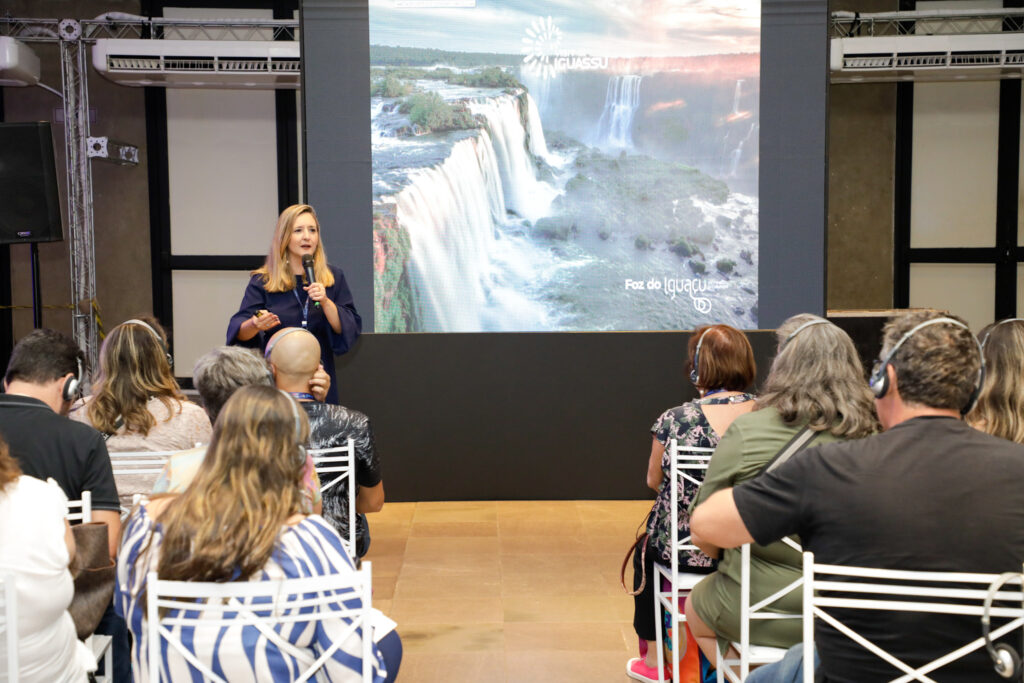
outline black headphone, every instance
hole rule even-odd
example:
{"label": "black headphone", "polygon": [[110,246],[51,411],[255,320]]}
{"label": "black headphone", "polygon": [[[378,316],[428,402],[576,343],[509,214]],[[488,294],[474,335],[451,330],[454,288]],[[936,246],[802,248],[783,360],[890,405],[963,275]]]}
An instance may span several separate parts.
{"label": "black headphone", "polygon": [[[915,326],[901,337],[885,357],[876,366],[869,380],[869,385],[875,397],[880,398],[884,397],[889,389],[889,379],[886,370],[899,348],[914,334],[919,330],[928,326],[942,323],[951,324],[969,331],[969,327],[959,321],[946,317],[940,317],[925,321]],[[984,380],[985,366],[982,344],[971,334],[971,338],[978,347],[980,364],[974,388],[966,404],[960,411],[961,415],[965,415],[973,408],[981,389]]]}
{"label": "black headphone", "polygon": [[75,376],[67,379],[62,389],[62,399],[69,402],[74,400],[78,395],[84,379],[83,372],[83,366],[81,356],[77,354],[75,358],[77,369]]}
{"label": "black headphone", "polygon": [[990,613],[993,601],[998,590],[1009,581],[1020,578],[1021,574],[1008,572],[1000,575],[989,587],[984,600],[981,620],[982,634],[986,649],[992,660],[995,671],[1000,677],[1007,679],[1015,679],[1019,677],[1021,672],[1021,658],[1012,646],[1004,643],[993,644],[990,637]]}
{"label": "black headphone", "polygon": [[151,332],[156,339],[170,366],[172,369],[174,364],[172,355],[171,355],[163,338],[154,328],[143,320],[135,319],[130,319],[125,321],[121,325],[134,324],[142,326]]}
{"label": "black headphone", "polygon": [[995,329],[997,327],[1005,323],[1014,322],[1024,322],[1024,318],[1008,318],[999,321],[992,325],[986,332],[984,337],[981,341],[981,347],[984,348],[986,344],[989,337]]}
{"label": "black headphone", "polygon": [[699,380],[699,354],[703,340],[706,335],[713,328],[709,327],[701,334],[698,340],[694,354],[692,368],[689,377],[692,383],[696,386]]}

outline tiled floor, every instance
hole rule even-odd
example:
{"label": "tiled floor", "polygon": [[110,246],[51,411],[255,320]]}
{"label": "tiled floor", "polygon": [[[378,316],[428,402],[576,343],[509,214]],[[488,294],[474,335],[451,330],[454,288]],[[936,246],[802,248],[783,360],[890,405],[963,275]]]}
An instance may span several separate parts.
{"label": "tiled floor", "polygon": [[369,516],[373,541],[367,557],[373,563],[374,605],[396,620],[405,648],[399,683],[585,682],[626,681],[625,661],[636,653],[636,637],[632,629],[632,600],[618,584],[622,558],[652,502],[648,501],[500,501],[480,502],[387,503],[383,512]]}

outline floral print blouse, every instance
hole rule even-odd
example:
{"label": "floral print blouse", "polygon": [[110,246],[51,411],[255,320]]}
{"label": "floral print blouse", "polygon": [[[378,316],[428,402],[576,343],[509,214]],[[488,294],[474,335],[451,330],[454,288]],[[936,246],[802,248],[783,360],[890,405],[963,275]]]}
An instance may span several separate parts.
{"label": "floral print blouse", "polygon": [[[668,410],[661,415],[652,426],[651,433],[666,448],[674,437],[681,446],[715,448],[720,439],[707,420],[700,406],[743,403],[754,399],[754,395],[743,393],[724,397],[712,396],[697,399]],[[670,455],[666,449],[662,456],[663,481],[648,520],[649,545],[655,552],[655,560],[666,565],[671,563],[670,547],[671,543],[671,490],[669,486],[671,475]],[[684,479],[679,485],[679,535],[684,536],[689,533],[689,507],[697,492],[698,487]],[[683,552],[679,558],[680,565],[696,571],[709,571],[713,569],[713,560],[696,550]]]}

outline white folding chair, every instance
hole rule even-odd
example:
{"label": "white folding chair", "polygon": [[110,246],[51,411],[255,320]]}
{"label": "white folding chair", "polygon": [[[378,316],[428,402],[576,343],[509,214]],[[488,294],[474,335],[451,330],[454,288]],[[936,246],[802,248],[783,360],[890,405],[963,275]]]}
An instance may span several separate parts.
{"label": "white folding chair", "polygon": [[[714,449],[702,447],[681,447],[675,438],[669,442],[671,499],[670,504],[671,544],[671,562],[669,567],[654,562],[655,573],[648,580],[654,581],[654,611],[656,619],[656,641],[658,652],[659,681],[663,680],[664,664],[663,630],[659,607],[670,613],[672,624],[672,643],[673,681],[679,681],[679,652],[680,640],[680,625],[685,623],[685,614],[679,610],[679,597],[688,595],[692,588],[706,575],[680,571],[679,553],[699,549],[691,543],[690,535],[679,537],[679,511],[681,491],[686,482],[699,487],[702,482]],[[670,591],[661,591],[662,576],[671,583]]]}
{"label": "white folding chair", "polygon": [[[137,452],[110,452],[109,454],[115,479],[126,476],[159,476],[170,457],[180,451],[139,451]],[[130,511],[122,506],[121,511],[123,519]],[[119,489],[123,489],[119,484]]]}
{"label": "white folding chair", "polygon": [[66,517],[69,523],[81,522],[82,523],[88,523],[92,521],[91,495],[91,491],[83,491],[81,500],[68,500],[68,513]]}
{"label": "white folding chair", "polygon": [[356,555],[356,535],[357,519],[355,502],[356,496],[355,473],[355,441],[350,438],[345,446],[321,449],[311,449],[309,452],[313,460],[316,471],[321,481],[321,493],[342,483],[347,483],[348,513],[348,535],[342,539],[349,556],[355,561]]}
{"label": "white folding chair", "polygon": [[[852,629],[826,610],[830,608],[876,610],[938,615],[960,615],[974,618],[981,634],[980,622],[988,589],[1001,577],[996,574],[894,570],[815,563],[813,552],[803,553],[803,648],[804,662],[814,661],[814,620],[820,620],[904,673],[889,683],[905,683],[912,681],[936,683],[927,675],[972,652],[985,647],[984,639],[979,637],[948,653],[916,668],[907,664]],[[1024,626],[1024,592],[1019,588],[994,592],[993,601],[1010,602],[1021,607],[991,606],[989,616],[1009,620],[1005,623],[991,629],[990,638],[994,640]],[[814,667],[804,665],[803,683],[814,683]],[[1017,576],[1006,583],[1021,583],[1021,577]]]}
{"label": "white folding chair", "polygon": [[19,665],[18,660],[17,611],[16,584],[13,575],[5,574],[0,576],[0,632],[0,681],[14,683],[18,682]]}
{"label": "white folding chair", "polygon": [[[751,643],[750,632],[751,621],[765,619],[802,619],[801,613],[772,612],[767,610],[773,603],[799,589],[804,581],[802,575],[786,586],[752,605],[751,600],[751,544],[744,544],[741,548],[740,627],[740,642],[732,642],[732,647],[739,652],[739,658],[723,657],[721,651],[717,652],[716,662],[717,682],[722,683],[727,680],[733,683],[744,681],[749,674],[752,665],[761,665],[776,662],[785,655],[787,649]],[[781,540],[798,553],[802,551],[801,546],[788,537]]]}
{"label": "white folding chair", "polygon": [[[178,655],[206,680],[227,683],[196,656],[182,641],[182,634],[188,634],[191,643],[214,643],[221,635],[226,643],[232,638],[227,629],[255,628],[261,635],[261,640],[292,656],[303,670],[296,682],[318,679],[317,675],[340,648],[350,656],[360,656],[362,681],[371,682],[374,667],[371,598],[371,562],[364,562],[361,569],[350,573],[271,581],[242,581],[215,583],[160,580],[155,572],[149,572],[147,580],[147,615],[148,681],[158,683],[161,679],[164,646],[169,662]],[[330,646],[320,652],[298,647],[282,635],[311,622],[328,622]],[[352,638],[360,640],[358,651],[352,648]],[[161,619],[161,610],[169,610]]]}

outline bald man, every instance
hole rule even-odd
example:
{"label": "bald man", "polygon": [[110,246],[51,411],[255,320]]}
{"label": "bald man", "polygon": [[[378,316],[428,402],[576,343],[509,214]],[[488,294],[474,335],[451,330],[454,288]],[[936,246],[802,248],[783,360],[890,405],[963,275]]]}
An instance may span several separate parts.
{"label": "bald man", "polygon": [[[304,408],[310,420],[310,447],[314,449],[332,448],[346,445],[350,438],[354,440],[356,468],[357,556],[362,557],[369,548],[370,536],[365,513],[379,511],[383,506],[385,497],[379,462],[369,419],[365,414],[342,406],[317,402],[308,392],[309,380],[320,364],[320,346],[315,336],[302,328],[283,328],[273,335],[267,345],[266,356],[270,363],[277,387],[291,394]],[[327,473],[321,483],[323,488],[323,515],[344,538],[348,536],[348,492],[344,485],[328,487],[333,474]]]}

